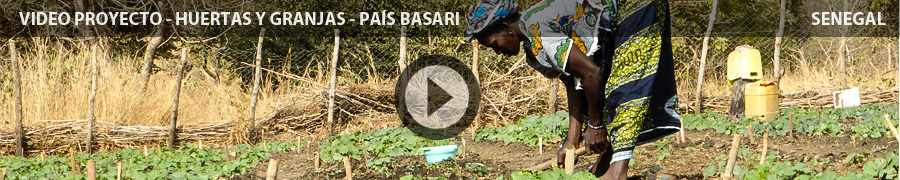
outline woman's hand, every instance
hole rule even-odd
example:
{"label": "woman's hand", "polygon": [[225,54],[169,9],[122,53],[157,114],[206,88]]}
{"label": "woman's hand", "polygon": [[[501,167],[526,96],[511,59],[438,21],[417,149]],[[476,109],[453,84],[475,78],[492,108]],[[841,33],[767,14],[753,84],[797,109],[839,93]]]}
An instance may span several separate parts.
{"label": "woman's hand", "polygon": [[604,128],[598,130],[587,128],[584,134],[584,146],[586,146],[587,154],[597,153],[601,154],[605,153],[611,149],[611,145],[608,137],[606,129]]}

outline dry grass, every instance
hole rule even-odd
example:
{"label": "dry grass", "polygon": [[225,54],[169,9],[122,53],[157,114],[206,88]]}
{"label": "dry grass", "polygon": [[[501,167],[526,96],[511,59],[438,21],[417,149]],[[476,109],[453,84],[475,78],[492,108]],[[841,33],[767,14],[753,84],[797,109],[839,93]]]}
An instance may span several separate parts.
{"label": "dry grass", "polygon": [[[34,49],[20,54],[23,81],[24,122],[26,127],[42,126],[47,121],[79,119],[87,119],[87,101],[90,88],[89,55],[78,49],[70,50],[57,43],[38,39]],[[139,64],[137,59],[101,57],[101,74],[97,102],[98,121],[117,125],[140,126],[163,126],[168,124],[172,105],[174,75],[171,69],[164,68],[152,76],[146,92],[139,91]],[[548,113],[550,80],[542,77],[523,62],[517,66],[513,66],[521,57],[501,57],[482,47],[480,72],[483,92],[482,126],[496,126],[514,122],[517,118],[538,113]],[[249,106],[249,92],[241,87],[241,80],[220,71],[217,77],[211,78],[198,69],[205,67],[195,67],[186,74],[179,107],[179,123],[188,126],[227,121],[246,120]],[[800,52],[783,58],[789,68],[782,79],[781,88],[783,93],[806,91],[830,91],[840,89],[840,80],[837,76],[835,65],[836,39],[814,38],[801,48],[783,50],[787,52]],[[864,91],[887,89],[897,86],[896,51],[887,52],[897,43],[874,38],[850,38],[847,45],[851,47],[846,86],[858,87]],[[275,82],[263,81],[256,118],[280,118],[327,113],[322,91],[307,84],[300,83],[284,86],[274,86]],[[344,104],[338,106],[336,134],[398,126],[395,113],[377,111]],[[357,82],[344,85],[340,89],[391,105],[394,79],[371,79],[367,82]],[[308,139],[320,139],[326,136],[322,132],[314,129],[322,128],[325,117],[320,115],[317,123],[303,128],[296,127],[274,138],[293,140],[297,135]],[[10,132],[14,126],[12,93],[3,93],[0,98],[0,131]],[[730,87],[724,80],[724,74],[710,72],[703,90],[705,96],[722,96],[730,94]],[[692,103],[696,78],[678,78],[682,103]],[[560,82],[558,98],[559,110],[565,110],[565,91]],[[291,82],[295,81],[264,72],[274,81]],[[464,61],[471,61],[469,53],[461,53],[456,56]],[[309,79],[323,86],[328,79]],[[158,65],[164,67],[170,60],[157,60]],[[244,139],[245,134],[234,134],[234,139]],[[318,72],[309,72],[307,78]],[[765,73],[769,80],[772,73]],[[709,61],[725,61],[715,59]]]}
{"label": "dry grass", "polygon": [[[90,55],[77,50],[73,52],[61,46],[54,47],[55,51],[43,50],[47,45],[37,44],[38,50],[20,54],[23,96],[24,123],[26,127],[40,126],[41,122],[59,120],[88,119],[88,96],[90,92]],[[138,70],[140,66],[135,59],[110,59],[106,57],[99,57],[100,75],[97,95],[96,116],[98,121],[119,125],[160,126],[168,124],[171,114],[172,101],[174,93],[174,72],[166,69],[152,75],[146,91],[141,94]],[[203,76],[200,71],[188,71],[184,80],[180,97],[179,113],[180,125],[195,125],[241,119],[247,117],[250,96],[240,88],[240,79],[232,79],[219,81]],[[0,116],[2,123],[0,130],[9,131],[13,126],[14,108],[12,93],[4,93],[0,98]],[[267,112],[271,109],[269,101],[272,91],[261,91],[261,99],[258,112]],[[157,63],[165,64],[168,60],[157,60]]]}

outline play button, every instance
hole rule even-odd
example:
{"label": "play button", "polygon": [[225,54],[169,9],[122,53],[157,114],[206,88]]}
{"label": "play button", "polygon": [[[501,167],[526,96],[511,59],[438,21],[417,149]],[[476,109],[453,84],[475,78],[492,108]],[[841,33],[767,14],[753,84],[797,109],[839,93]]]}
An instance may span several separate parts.
{"label": "play button", "polygon": [[432,115],[437,109],[442,107],[453,98],[447,91],[442,88],[433,80],[429,78],[427,79],[428,85],[428,97],[433,103],[428,103],[428,115]]}
{"label": "play button", "polygon": [[408,66],[401,75],[395,90],[395,97],[398,114],[403,124],[418,135],[424,137],[434,139],[445,139],[456,135],[463,131],[472,123],[480,105],[480,88],[474,75],[466,64],[450,56],[442,55],[428,55],[418,59]]}

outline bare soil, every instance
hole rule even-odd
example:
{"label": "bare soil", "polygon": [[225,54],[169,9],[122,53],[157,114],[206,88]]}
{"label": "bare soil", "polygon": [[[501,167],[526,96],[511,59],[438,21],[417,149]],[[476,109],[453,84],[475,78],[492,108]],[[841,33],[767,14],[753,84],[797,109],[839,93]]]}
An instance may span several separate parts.
{"label": "bare soil", "polygon": [[[393,157],[392,162],[380,169],[365,166],[365,160],[373,157],[364,157],[359,160],[352,160],[353,179],[397,179],[406,175],[413,175],[421,177],[446,177],[450,179],[493,179],[499,176],[508,177],[512,173],[551,159],[556,153],[561,142],[546,142],[543,153],[538,153],[538,146],[526,146],[521,143],[509,143],[487,141],[477,142],[466,141],[467,145],[455,160],[426,165],[424,157],[418,156]],[[676,134],[658,141],[637,147],[629,169],[629,179],[644,179],[648,174],[662,173],[674,175],[680,179],[703,179],[702,172],[707,164],[718,163],[717,157],[728,153],[732,139],[732,135],[726,135],[708,131],[687,131],[687,142],[678,142]],[[849,164],[842,162],[848,155],[868,153],[873,157],[883,156],[897,148],[897,141],[892,138],[862,139],[847,137],[815,136],[796,136],[794,137],[769,137],[769,150],[778,152],[782,161],[796,161],[805,162],[809,168],[817,172],[829,170],[843,174],[848,171],[859,171],[863,164]],[[343,164],[339,161],[331,162],[322,162],[318,170],[313,167],[315,154],[318,148],[314,142],[311,146],[304,147],[297,151],[283,153],[272,156],[279,161],[278,179],[336,179],[345,177]],[[234,179],[264,179],[268,163],[262,162],[246,175]],[[751,148],[750,154],[758,154],[761,147],[762,137],[744,137],[740,144]],[[576,171],[587,171],[596,159],[596,155],[579,156]],[[489,170],[487,174],[479,173],[477,166],[484,166]]]}

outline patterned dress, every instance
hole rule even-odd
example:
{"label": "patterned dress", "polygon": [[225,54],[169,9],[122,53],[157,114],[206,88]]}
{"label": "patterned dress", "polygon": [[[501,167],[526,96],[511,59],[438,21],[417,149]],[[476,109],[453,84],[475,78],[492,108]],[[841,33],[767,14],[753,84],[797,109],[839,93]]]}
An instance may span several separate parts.
{"label": "patterned dress", "polygon": [[524,43],[528,64],[540,72],[567,75],[572,75],[565,72],[568,55],[573,48],[577,48],[593,59],[601,68],[606,79],[604,116],[605,124],[614,152],[612,162],[630,159],[635,146],[651,142],[680,130],[680,117],[677,112],[677,98],[674,75],[674,65],[671,45],[668,4],[665,0],[544,0],[523,13],[520,22],[521,31],[529,37]]}

